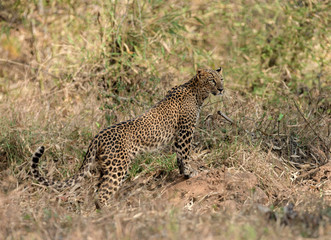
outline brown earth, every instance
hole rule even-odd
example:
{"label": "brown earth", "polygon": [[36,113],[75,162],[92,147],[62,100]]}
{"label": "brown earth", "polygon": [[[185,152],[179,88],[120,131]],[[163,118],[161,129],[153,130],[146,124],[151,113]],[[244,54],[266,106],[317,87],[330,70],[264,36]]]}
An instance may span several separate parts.
{"label": "brown earth", "polygon": [[224,171],[218,170],[213,170],[208,172],[200,174],[199,176],[177,183],[163,190],[163,194],[161,196],[172,205],[190,210],[194,210],[200,212],[205,212],[210,210],[210,208],[226,210],[232,212],[238,210],[240,206],[248,202],[254,202],[263,204],[267,204],[269,200],[267,196],[258,186],[257,178],[252,173],[246,172],[241,172],[237,170],[228,170]]}
{"label": "brown earth", "polygon": [[290,187],[286,188],[282,185],[276,186],[272,186],[274,189],[267,188],[263,189],[264,184],[259,182],[255,174],[247,171],[232,168],[214,169],[209,169],[202,172],[193,178],[185,179],[176,171],[168,173],[161,171],[150,176],[140,176],[135,179],[126,182],[114,199],[124,201],[129,205],[136,205],[133,203],[145,199],[152,199],[155,204],[167,205],[186,210],[201,213],[207,213],[211,211],[225,211],[231,213],[241,210],[244,206],[261,205],[268,206],[276,204],[285,205],[286,203],[294,200],[301,195],[311,195],[317,198],[322,191],[324,192],[324,199],[329,201],[331,200],[329,190],[331,186],[331,164],[328,163],[315,171],[314,175],[311,179],[302,181],[293,188]]}

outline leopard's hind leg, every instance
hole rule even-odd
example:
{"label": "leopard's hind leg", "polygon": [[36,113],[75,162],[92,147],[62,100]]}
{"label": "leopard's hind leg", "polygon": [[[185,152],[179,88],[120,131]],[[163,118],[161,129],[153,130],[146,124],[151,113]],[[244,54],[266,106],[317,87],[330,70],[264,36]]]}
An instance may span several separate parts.
{"label": "leopard's hind leg", "polygon": [[97,203],[97,209],[107,204],[108,200],[117,192],[122,182],[126,176],[129,166],[131,161],[127,153],[121,151],[118,153],[112,153],[107,155],[101,156],[102,162],[102,175],[99,186],[98,193],[98,197],[99,207]]}

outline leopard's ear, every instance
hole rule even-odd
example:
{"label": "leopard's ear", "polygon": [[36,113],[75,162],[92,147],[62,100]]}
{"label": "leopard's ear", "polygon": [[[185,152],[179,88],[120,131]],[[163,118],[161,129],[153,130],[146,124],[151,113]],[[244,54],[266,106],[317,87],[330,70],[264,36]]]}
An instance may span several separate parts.
{"label": "leopard's ear", "polygon": [[206,70],[204,69],[198,69],[197,72],[197,78],[200,79],[201,79],[202,76],[206,74]]}
{"label": "leopard's ear", "polygon": [[206,69],[198,69],[197,72],[198,75],[206,71],[204,70]]}
{"label": "leopard's ear", "polygon": [[220,73],[221,75],[223,71],[223,69],[224,68],[220,67],[217,69],[215,70]]}

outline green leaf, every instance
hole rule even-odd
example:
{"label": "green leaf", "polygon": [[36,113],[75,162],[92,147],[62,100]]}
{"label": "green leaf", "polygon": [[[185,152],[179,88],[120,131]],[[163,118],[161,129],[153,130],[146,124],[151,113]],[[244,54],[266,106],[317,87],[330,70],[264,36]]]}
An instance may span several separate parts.
{"label": "green leaf", "polygon": [[280,113],[278,118],[277,121],[281,121],[283,119],[284,115],[281,113]]}
{"label": "green leaf", "polygon": [[196,17],[194,17],[200,24],[205,25],[205,24],[200,18]]}

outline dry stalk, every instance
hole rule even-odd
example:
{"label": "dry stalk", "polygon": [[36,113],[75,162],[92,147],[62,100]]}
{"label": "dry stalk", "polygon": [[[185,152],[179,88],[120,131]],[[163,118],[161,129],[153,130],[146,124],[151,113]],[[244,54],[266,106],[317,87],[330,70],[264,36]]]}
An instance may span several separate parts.
{"label": "dry stalk", "polygon": [[314,133],[320,140],[323,144],[326,149],[326,150],[328,153],[327,159],[328,157],[329,159],[329,153],[331,152],[330,147],[330,143],[327,144],[322,138],[315,130],[311,125],[310,123],[303,114],[300,109],[298,105],[294,99],[292,99],[293,102],[297,110],[301,116],[304,120]]}

